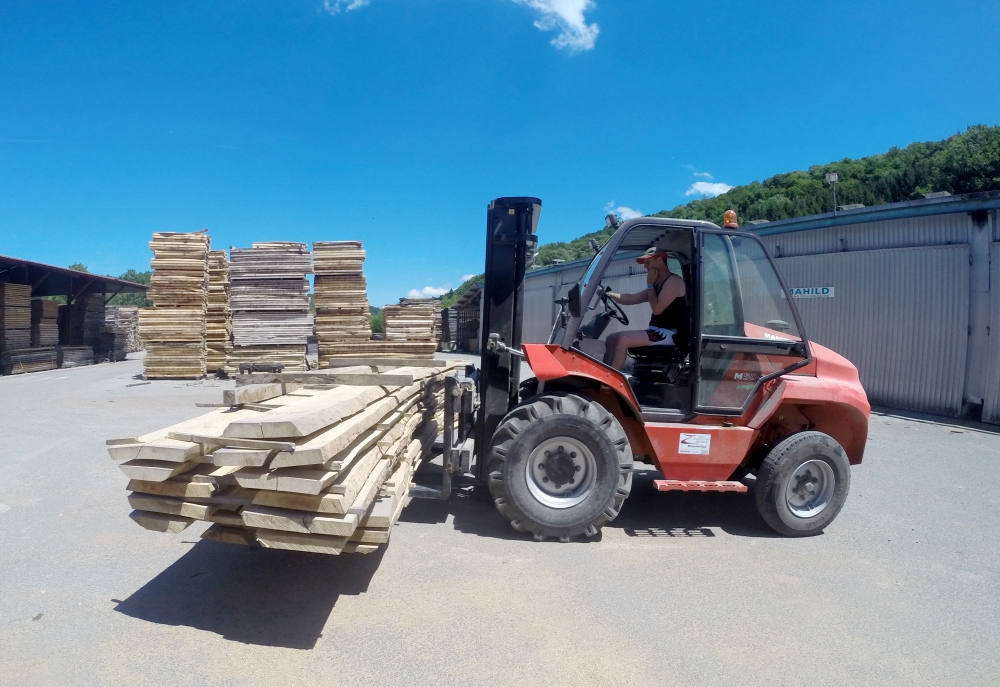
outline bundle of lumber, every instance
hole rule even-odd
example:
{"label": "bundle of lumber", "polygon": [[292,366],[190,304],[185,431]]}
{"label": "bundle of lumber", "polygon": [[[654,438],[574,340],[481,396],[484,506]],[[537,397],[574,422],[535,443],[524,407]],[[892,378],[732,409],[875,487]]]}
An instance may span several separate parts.
{"label": "bundle of lumber", "polygon": [[398,305],[387,305],[384,309],[385,341],[371,348],[371,355],[375,356],[431,358],[436,350],[440,335],[440,317],[437,301],[430,299],[412,299],[402,298]]}
{"label": "bundle of lumber", "polygon": [[132,306],[110,306],[105,306],[105,319],[103,329],[103,338],[102,353],[114,361],[124,360],[129,353],[141,350],[141,345],[138,334],[138,307]]}
{"label": "bundle of lumber", "polygon": [[35,299],[31,301],[31,347],[36,348],[50,348],[59,345],[59,331],[58,322],[59,302],[51,300]]}
{"label": "bundle of lumber", "polygon": [[0,372],[5,375],[35,372],[56,369],[58,365],[58,355],[56,346],[47,348],[30,348],[18,350],[6,351],[0,354]]}
{"label": "bundle of lumber", "polygon": [[10,351],[28,349],[31,343],[31,286],[4,282],[0,282],[0,351]]}
{"label": "bundle of lumber", "polygon": [[363,344],[371,340],[370,313],[363,270],[365,255],[361,241],[338,241],[334,242],[314,242],[313,247],[315,280],[314,286],[318,348],[320,364],[330,355],[330,346],[334,344],[351,343]]}
{"label": "bundle of lumber", "polygon": [[208,258],[210,239],[206,233],[165,233],[155,233],[149,245],[154,254],[151,264],[153,271],[147,296],[153,303],[153,308],[143,308],[139,313],[140,335],[147,351],[144,363],[144,375],[146,379],[167,378],[197,379],[206,375],[206,320],[208,285]]}
{"label": "bundle of lumber", "polygon": [[95,353],[93,348],[88,346],[64,346],[59,349],[59,367],[65,368],[69,368],[92,365],[95,363]]}
{"label": "bundle of lumber", "polygon": [[178,533],[198,519],[213,523],[201,537],[235,543],[258,543],[264,547],[331,554],[372,552],[387,539],[406,502],[410,474],[430,452],[442,421],[443,378],[461,363],[454,361],[434,367],[401,367],[379,375],[369,365],[276,377],[300,380],[249,384],[224,393],[224,407],[205,415],[137,438],[108,440],[108,451],[127,476],[132,519],[146,529]]}
{"label": "bundle of lumber", "polygon": [[225,370],[233,373],[241,362],[262,363],[281,363],[291,370],[304,370],[307,339],[312,333],[313,319],[309,311],[309,285],[305,275],[312,273],[311,257],[306,244],[286,242],[254,243],[250,249],[231,248],[229,269],[233,348]]}
{"label": "bundle of lumber", "polygon": [[206,343],[207,349],[206,368],[210,371],[217,371],[225,368],[232,349],[232,313],[230,307],[229,255],[223,250],[214,250],[209,252],[209,281],[207,303]]}

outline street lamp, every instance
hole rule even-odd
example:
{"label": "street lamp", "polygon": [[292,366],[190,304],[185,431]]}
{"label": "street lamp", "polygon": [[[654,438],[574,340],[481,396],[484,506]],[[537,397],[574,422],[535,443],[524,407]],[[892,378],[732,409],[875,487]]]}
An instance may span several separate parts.
{"label": "street lamp", "polygon": [[825,183],[833,185],[833,213],[836,217],[837,209],[837,200],[836,185],[839,180],[839,175],[836,173],[827,173],[825,176]]}

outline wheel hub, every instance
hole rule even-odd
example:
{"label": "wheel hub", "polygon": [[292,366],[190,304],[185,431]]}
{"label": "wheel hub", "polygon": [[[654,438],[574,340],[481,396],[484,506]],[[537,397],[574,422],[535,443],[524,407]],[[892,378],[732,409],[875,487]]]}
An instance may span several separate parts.
{"label": "wheel hub", "polygon": [[798,517],[807,518],[813,517],[823,511],[830,502],[832,498],[836,480],[831,466],[823,460],[810,459],[799,465],[789,478],[786,488],[786,503],[790,511]]}
{"label": "wheel hub", "polygon": [[529,490],[538,501],[553,508],[567,508],[577,504],[584,500],[592,489],[596,478],[596,462],[592,452],[579,440],[569,437],[556,437],[543,442],[532,451],[527,466],[527,483]]}

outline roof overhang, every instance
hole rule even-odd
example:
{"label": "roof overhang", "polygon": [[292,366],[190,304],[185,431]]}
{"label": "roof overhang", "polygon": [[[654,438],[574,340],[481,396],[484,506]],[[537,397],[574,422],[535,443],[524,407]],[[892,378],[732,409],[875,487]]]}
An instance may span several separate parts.
{"label": "roof overhang", "polygon": [[74,298],[93,293],[102,293],[110,296],[119,293],[146,293],[147,286],[126,281],[109,276],[97,275],[12,257],[0,255],[0,282],[27,284],[32,287],[32,297],[68,295]]}

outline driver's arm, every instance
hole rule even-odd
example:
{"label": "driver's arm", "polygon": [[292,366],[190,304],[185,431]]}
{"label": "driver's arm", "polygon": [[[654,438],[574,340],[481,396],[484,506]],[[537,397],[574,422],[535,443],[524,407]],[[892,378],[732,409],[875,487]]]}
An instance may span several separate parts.
{"label": "driver's arm", "polygon": [[649,301],[650,295],[653,293],[650,287],[648,289],[638,293],[630,294],[621,294],[606,290],[606,295],[613,300],[623,305],[632,305],[642,303]]}

